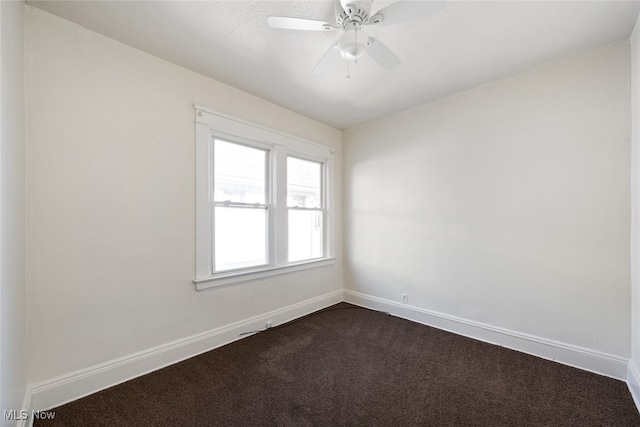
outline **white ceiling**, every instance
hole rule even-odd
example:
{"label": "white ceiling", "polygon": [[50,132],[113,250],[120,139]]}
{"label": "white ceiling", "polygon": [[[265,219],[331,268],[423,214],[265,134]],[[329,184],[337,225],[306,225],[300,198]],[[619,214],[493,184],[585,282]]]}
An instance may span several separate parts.
{"label": "white ceiling", "polygon": [[[629,38],[640,10],[639,1],[506,1],[496,2],[474,1],[447,1],[443,9],[435,14],[391,26],[365,29],[366,33],[387,45],[403,62],[395,69],[386,71],[366,56],[351,68],[352,79],[346,80],[346,61],[322,75],[312,74],[313,69],[324,53],[340,36],[340,32],[307,32],[272,29],[267,26],[267,16],[275,15],[327,20],[334,23],[332,1],[57,1],[29,1],[30,4],[109,37],[263,98],[339,129],[346,129],[490,81],[520,72],[542,63],[612,42]],[[395,1],[373,0],[372,13]]]}

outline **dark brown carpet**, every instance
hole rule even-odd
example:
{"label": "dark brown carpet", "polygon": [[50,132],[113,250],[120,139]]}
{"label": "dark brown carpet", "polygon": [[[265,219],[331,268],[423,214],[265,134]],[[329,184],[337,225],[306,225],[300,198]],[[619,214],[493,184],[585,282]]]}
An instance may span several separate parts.
{"label": "dark brown carpet", "polygon": [[625,383],[376,312],[341,303],[327,310],[258,334],[57,408],[55,421],[36,421],[35,426],[409,426],[640,426],[640,418]]}

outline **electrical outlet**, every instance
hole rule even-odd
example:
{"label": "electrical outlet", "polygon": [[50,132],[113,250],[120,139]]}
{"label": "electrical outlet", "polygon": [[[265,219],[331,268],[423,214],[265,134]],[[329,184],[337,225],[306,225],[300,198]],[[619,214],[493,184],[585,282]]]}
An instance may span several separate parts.
{"label": "electrical outlet", "polygon": [[266,329],[272,328],[273,327],[273,323],[272,320],[268,320],[267,322],[266,320]]}
{"label": "electrical outlet", "polygon": [[409,303],[408,302],[408,294],[406,293],[402,293],[401,298],[401,302],[405,304]]}

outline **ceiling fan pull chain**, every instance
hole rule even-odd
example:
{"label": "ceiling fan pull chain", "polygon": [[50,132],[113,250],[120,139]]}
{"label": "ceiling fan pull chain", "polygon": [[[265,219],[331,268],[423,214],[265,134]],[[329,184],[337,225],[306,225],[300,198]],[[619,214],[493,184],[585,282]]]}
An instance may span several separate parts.
{"label": "ceiling fan pull chain", "polygon": [[[358,30],[358,26],[356,25],[354,25],[355,45],[358,46],[358,36],[357,38]],[[355,64],[357,64],[358,60],[358,55],[356,55],[355,58]]]}

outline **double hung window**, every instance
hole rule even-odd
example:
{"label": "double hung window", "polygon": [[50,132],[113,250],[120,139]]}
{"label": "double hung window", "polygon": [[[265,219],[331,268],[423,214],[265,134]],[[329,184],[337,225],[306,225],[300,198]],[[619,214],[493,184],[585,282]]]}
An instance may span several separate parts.
{"label": "double hung window", "polygon": [[235,270],[252,267],[269,265],[268,235],[270,211],[269,197],[268,166],[269,150],[230,142],[220,139],[214,139],[213,168],[213,192],[214,218],[213,241],[214,271],[219,272]]}
{"label": "double hung window", "polygon": [[323,257],[324,217],[322,183],[323,168],[321,163],[289,156],[287,160],[287,195],[288,217],[288,262],[319,258]]}
{"label": "double hung window", "polygon": [[332,149],[327,147],[196,107],[196,277],[195,282],[198,290],[254,280],[264,277],[333,264],[333,216],[331,208],[333,177]]}

